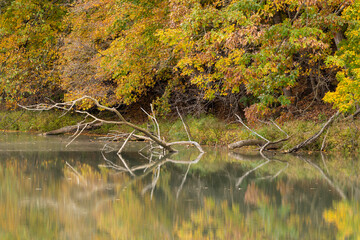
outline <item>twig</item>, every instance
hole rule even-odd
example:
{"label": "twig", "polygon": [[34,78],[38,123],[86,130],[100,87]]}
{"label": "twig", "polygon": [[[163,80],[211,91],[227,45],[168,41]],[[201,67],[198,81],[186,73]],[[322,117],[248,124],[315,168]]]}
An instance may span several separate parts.
{"label": "twig", "polygon": [[345,120],[353,119],[357,118],[355,117],[360,114],[360,108],[358,109],[351,115],[345,118]]}
{"label": "twig", "polygon": [[328,175],[329,173],[329,171],[327,165],[325,161],[325,157],[323,153],[324,152],[320,152],[321,158],[324,165],[325,169],[327,173]]}
{"label": "twig", "polygon": [[69,143],[67,143],[65,147],[67,147],[79,136],[80,136],[83,131],[87,128],[88,124],[85,124],[83,128],[81,129],[77,135],[75,135]]}
{"label": "twig", "polygon": [[[105,167],[112,168],[118,171],[128,171],[127,169],[122,167],[115,164],[111,161],[106,158],[103,152],[101,152],[102,155],[104,160],[108,165],[103,166]],[[100,166],[102,166],[101,164]]]}
{"label": "twig", "polygon": [[276,178],[278,176],[287,168],[288,168],[289,164],[290,163],[286,162],[286,166],[277,172],[271,179],[272,180]]}
{"label": "twig", "polygon": [[157,130],[157,137],[160,138],[161,138],[160,133],[160,128],[154,113],[152,104],[150,104],[152,113],[152,115],[151,115],[148,113],[142,108],[141,109],[152,121],[154,124]]}

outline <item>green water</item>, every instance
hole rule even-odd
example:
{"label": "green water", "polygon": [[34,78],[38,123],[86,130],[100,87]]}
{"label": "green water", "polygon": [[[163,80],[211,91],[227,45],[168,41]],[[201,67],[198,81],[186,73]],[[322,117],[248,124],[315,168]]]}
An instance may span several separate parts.
{"label": "green water", "polygon": [[[137,153],[145,144],[131,143],[121,156],[122,160],[113,152],[100,153],[104,143],[97,139],[79,138],[66,148],[69,139],[65,137],[45,137],[21,134],[1,134],[0,139],[0,239],[360,239],[360,195],[359,158],[355,156],[323,155],[275,155],[267,153],[265,159],[255,152],[232,154],[223,149],[206,148],[206,152],[200,159],[197,150],[184,148],[177,154],[161,158]],[[113,143],[110,147],[118,148],[119,144]],[[125,170],[132,169],[132,174]]]}

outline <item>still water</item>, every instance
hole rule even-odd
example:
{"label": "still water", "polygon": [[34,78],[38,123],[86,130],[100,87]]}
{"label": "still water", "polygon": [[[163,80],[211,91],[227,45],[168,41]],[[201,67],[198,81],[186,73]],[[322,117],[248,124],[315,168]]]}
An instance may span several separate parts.
{"label": "still water", "polygon": [[[232,154],[223,149],[206,149],[206,153],[200,157],[196,150],[183,148],[179,153],[161,158],[137,152],[144,146],[139,143],[131,143],[119,158],[115,152],[101,152],[104,142],[86,137],[79,138],[66,148],[69,139],[65,137],[48,137],[20,134],[6,134],[2,133],[0,137],[0,239],[360,239],[360,162],[359,157],[327,155],[266,155],[267,159],[261,157],[255,152]],[[110,147],[118,148],[115,142]]]}

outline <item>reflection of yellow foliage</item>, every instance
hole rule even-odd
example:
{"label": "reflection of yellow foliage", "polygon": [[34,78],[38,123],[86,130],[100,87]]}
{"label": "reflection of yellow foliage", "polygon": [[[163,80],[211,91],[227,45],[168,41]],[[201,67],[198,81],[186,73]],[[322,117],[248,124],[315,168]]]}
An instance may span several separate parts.
{"label": "reflection of yellow foliage", "polygon": [[359,202],[352,205],[348,202],[339,202],[334,205],[333,209],[328,210],[324,212],[324,217],[327,222],[335,224],[338,230],[337,239],[360,239],[360,215],[358,214],[359,206]]}
{"label": "reflection of yellow foliage", "polygon": [[176,238],[183,239],[239,239],[244,237],[247,238],[254,238],[254,235],[251,237],[252,233],[248,231],[245,231],[246,227],[243,214],[242,216],[237,205],[233,205],[229,207],[227,202],[223,202],[220,204],[215,203],[214,199],[208,198],[204,198],[204,207],[200,210],[191,214],[190,221],[182,221],[175,229]]}

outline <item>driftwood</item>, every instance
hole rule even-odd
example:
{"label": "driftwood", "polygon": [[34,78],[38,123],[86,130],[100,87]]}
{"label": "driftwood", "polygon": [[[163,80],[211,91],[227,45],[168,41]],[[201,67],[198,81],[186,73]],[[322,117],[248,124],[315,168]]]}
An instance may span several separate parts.
{"label": "driftwood", "polygon": [[80,124],[69,126],[67,126],[62,128],[47,132],[40,134],[43,135],[56,135],[68,133],[72,132],[77,131],[80,129],[86,128],[83,130],[88,130],[97,128],[103,125],[103,123],[101,122],[99,123],[90,124],[88,123]]}
{"label": "driftwood", "polygon": [[238,148],[241,148],[247,146],[259,146],[259,147],[264,145],[265,143],[266,145],[266,141],[262,140],[242,140],[237,142],[229,144],[228,147],[231,150]]}
{"label": "driftwood", "polygon": [[274,121],[271,121],[279,130],[287,136],[288,137],[275,141],[271,141],[262,136],[247,126],[242,120],[240,116],[236,115],[238,122],[240,122],[244,127],[250,131],[255,135],[259,137],[264,140],[242,140],[228,145],[228,149],[232,150],[236,148],[239,148],[247,146],[259,146],[260,148],[260,155],[265,150],[275,149],[279,149],[281,147],[281,143],[288,140],[290,137],[287,133],[280,128]]}
{"label": "driftwood", "polygon": [[[287,135],[286,138],[275,141],[270,141],[248,127],[237,114],[236,116],[240,123],[250,131],[257,136],[264,140],[244,140],[233,143],[228,145],[228,149],[232,150],[236,148],[240,148],[246,146],[260,146],[260,155],[265,150],[274,149],[278,149],[281,147],[280,143],[288,140],[291,137],[285,132],[273,121],[272,122],[280,131]],[[294,147],[284,153],[293,153],[299,151],[303,147],[308,145],[312,143],[322,135],[324,131],[328,129],[336,118],[340,115],[340,111],[338,111],[326,122],[318,132],[306,140],[300,143]],[[321,151],[324,149],[325,145],[326,136],[325,136],[322,144]],[[360,113],[355,113],[358,114]]]}
{"label": "driftwood", "polygon": [[294,147],[287,151],[287,153],[292,153],[296,152],[303,147],[312,143],[318,138],[320,137],[323,132],[329,128],[332,123],[336,118],[336,117],[340,115],[340,111],[338,111],[324,124],[320,131],[315,134],[306,140],[300,143]]}
{"label": "driftwood", "polygon": [[[85,115],[85,118],[90,118],[94,120],[86,124],[93,125],[103,123],[122,125],[126,125],[130,127],[135,131],[140,132],[145,135],[146,138],[150,140],[150,142],[155,144],[165,151],[172,152],[177,152],[173,147],[175,145],[193,145],[202,153],[204,152],[200,145],[193,141],[185,141],[169,143],[160,137],[160,131],[156,136],[148,130],[138,126],[126,120],[122,115],[116,108],[112,107],[108,107],[104,105],[100,104],[98,100],[90,96],[84,96],[82,97],[72,101],[62,103],[46,104],[39,104],[28,106],[19,106],[27,110],[38,111],[50,110],[55,109],[59,109],[65,111],[65,114],[71,110],[77,113]],[[118,121],[101,119],[86,111],[76,109],[75,106],[84,101],[91,101],[96,106],[101,109],[112,112],[116,115],[119,120]],[[77,130],[74,135],[72,141],[69,142],[68,145],[80,135],[86,127],[80,128],[77,126],[76,128]],[[154,112],[152,115],[148,114],[151,118],[159,130],[158,124],[155,118]]]}
{"label": "driftwood", "polygon": [[[268,150],[272,149],[272,150],[281,148],[281,146],[280,142],[268,142],[261,140],[242,140],[237,142],[236,142],[228,145],[229,150],[234,150],[232,149],[240,148],[248,146],[256,146],[261,147],[265,146],[264,149],[264,150]],[[285,141],[283,138],[282,141]]]}

